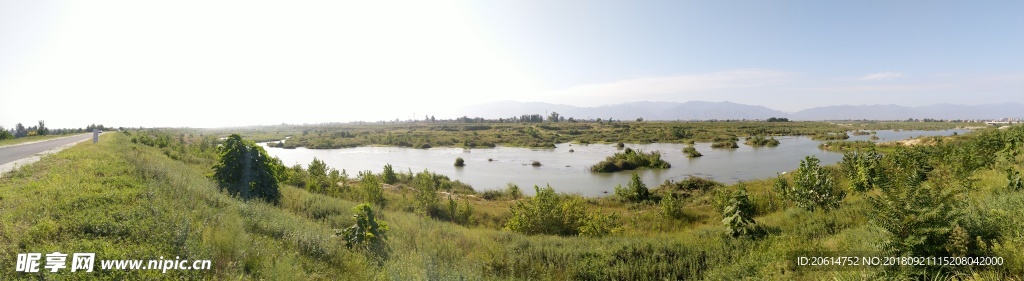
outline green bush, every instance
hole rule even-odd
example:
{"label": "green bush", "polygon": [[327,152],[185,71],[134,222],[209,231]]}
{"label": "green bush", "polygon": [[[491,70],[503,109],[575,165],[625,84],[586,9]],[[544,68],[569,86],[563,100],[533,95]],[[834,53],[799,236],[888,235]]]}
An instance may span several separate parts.
{"label": "green bush", "polygon": [[744,143],[750,146],[765,146],[774,147],[779,145],[781,143],[773,137],[766,138],[763,136],[757,135],[759,136],[748,137]]}
{"label": "green bush", "polygon": [[660,206],[660,214],[663,216],[668,218],[679,219],[684,217],[682,200],[676,197],[675,195],[669,194],[661,199]]}
{"label": "green bush", "polygon": [[634,170],[640,168],[644,168],[663,169],[672,167],[669,163],[662,160],[660,152],[656,151],[645,153],[641,151],[627,148],[622,152],[616,153],[612,156],[607,157],[606,159],[590,167],[590,171],[595,172],[612,172],[624,170]]}
{"label": "green bush", "polygon": [[366,201],[379,206],[383,206],[387,203],[383,193],[383,188],[380,179],[369,171],[360,172],[360,186],[363,192],[364,198]]}
{"label": "green bush", "polygon": [[588,214],[583,200],[579,196],[561,195],[557,194],[552,187],[540,188],[535,186],[536,196],[523,201],[518,201],[510,208],[511,216],[505,225],[505,229],[526,234],[543,234],[568,236],[580,234],[595,236],[606,234],[616,228],[615,216],[608,217],[600,214],[600,212]]}
{"label": "green bush", "polygon": [[244,141],[238,134],[231,134],[219,149],[219,161],[213,166],[214,172],[214,177],[222,190],[226,189],[228,193],[245,199],[258,198],[277,204],[280,199],[278,181],[281,177],[284,169],[279,159],[270,157],[263,148],[250,141]]}
{"label": "green bush", "polygon": [[459,167],[465,166],[465,163],[463,158],[459,157],[457,157],[455,161],[454,166]]}
{"label": "green bush", "polygon": [[799,169],[794,173],[794,184],[790,185],[788,181],[780,175],[775,181],[774,188],[779,194],[795,203],[796,205],[809,211],[813,211],[819,209],[826,211],[837,208],[846,195],[844,191],[836,188],[836,183],[829,172],[819,165],[820,160],[813,156],[808,156],[801,161]]}
{"label": "green bush", "polygon": [[688,158],[692,158],[704,156],[699,152],[692,146],[688,146],[682,150],[686,154]]}
{"label": "green bush", "polygon": [[373,211],[369,204],[360,204],[352,210],[357,214],[353,215],[356,221],[355,224],[341,231],[341,236],[345,243],[346,247],[359,249],[378,256],[382,256],[386,254],[388,250],[387,239],[388,226],[386,222],[377,220]]}
{"label": "green bush", "polygon": [[882,155],[878,153],[872,148],[864,152],[857,151],[845,153],[841,165],[842,169],[846,175],[850,182],[850,189],[856,192],[865,192],[877,187],[882,180],[882,171],[881,163]]}
{"label": "green bush", "polygon": [[633,173],[630,181],[625,188],[620,185],[616,186],[614,190],[616,195],[625,201],[630,202],[641,202],[650,199],[650,192],[644,183],[643,183],[638,174]]}
{"label": "green bush", "polygon": [[381,175],[382,179],[385,184],[394,184],[398,182],[398,179],[396,174],[391,164],[387,163],[383,168],[383,171]]}
{"label": "green bush", "polygon": [[722,222],[726,227],[729,234],[733,237],[755,237],[759,235],[759,228],[753,218],[754,210],[752,205],[749,200],[746,189],[741,186],[740,189],[734,192],[730,198],[728,204],[724,209],[722,213],[723,218]]}

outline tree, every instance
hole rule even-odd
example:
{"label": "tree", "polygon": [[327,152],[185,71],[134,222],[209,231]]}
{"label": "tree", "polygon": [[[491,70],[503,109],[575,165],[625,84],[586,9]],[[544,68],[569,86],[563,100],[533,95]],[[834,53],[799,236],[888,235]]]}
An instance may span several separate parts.
{"label": "tree", "polygon": [[39,124],[37,129],[36,130],[38,135],[46,135],[49,133],[49,129],[45,127],[44,122],[43,120],[39,120]]}
{"label": "tree", "polygon": [[392,165],[388,163],[383,167],[382,178],[385,184],[395,184],[398,180],[393,168]]}
{"label": "tree", "polygon": [[374,204],[378,206],[383,206],[386,204],[386,200],[383,194],[383,188],[380,179],[369,171],[359,173],[361,177],[360,184],[363,191],[366,201]]}
{"label": "tree", "polygon": [[414,182],[414,195],[416,202],[416,210],[422,215],[429,216],[436,211],[438,202],[437,192],[441,187],[441,179],[435,175],[426,170],[415,175]]}
{"label": "tree", "polygon": [[364,250],[368,253],[384,256],[388,252],[387,239],[387,233],[389,229],[386,221],[378,221],[369,203],[365,203],[354,207],[356,223],[340,232],[346,247]]}
{"label": "tree", "polygon": [[660,205],[661,209],[660,212],[664,217],[678,219],[683,218],[684,214],[683,211],[682,200],[677,197],[672,193],[668,193],[665,197],[661,199]]}
{"label": "tree", "polygon": [[736,237],[753,237],[758,235],[760,230],[753,218],[754,212],[753,207],[749,200],[746,189],[741,185],[739,190],[735,191],[730,198],[728,204],[723,211],[723,218],[722,222],[727,228],[731,236]]}
{"label": "tree", "polygon": [[934,184],[924,184],[915,176],[911,174],[902,174],[905,179],[889,181],[880,186],[882,193],[876,196],[871,196],[867,198],[871,206],[871,222],[885,230],[889,234],[887,238],[882,244],[882,248],[888,256],[946,256],[947,243],[950,237],[949,233],[952,229],[957,216],[957,210],[959,206],[955,198],[956,194],[953,188],[947,188]]}
{"label": "tree", "polygon": [[877,187],[882,180],[882,171],[881,163],[882,155],[876,152],[873,146],[868,151],[864,152],[857,151],[845,153],[842,162],[842,166],[845,173],[850,182],[850,187],[853,191],[862,193]]}
{"label": "tree", "polygon": [[813,211],[819,209],[827,211],[833,209],[838,208],[839,204],[845,197],[845,192],[836,188],[835,182],[829,173],[824,168],[819,165],[820,161],[815,156],[807,156],[801,162],[800,167],[794,175],[795,180],[793,185],[789,185],[788,181],[780,176],[776,179],[775,188],[782,196],[794,202],[796,205],[809,211]]}
{"label": "tree", "polygon": [[284,169],[279,159],[270,157],[263,148],[250,141],[246,141],[236,134],[231,134],[219,149],[219,162],[214,164],[214,177],[222,190],[227,190],[229,194],[240,197],[244,199],[259,198],[275,204],[280,201],[279,182]]}
{"label": "tree", "polygon": [[331,184],[328,177],[328,168],[325,162],[314,157],[313,161],[308,165],[308,170],[309,181],[308,188],[309,190],[315,192],[323,193]]}
{"label": "tree", "polygon": [[650,196],[649,190],[640,178],[638,174],[633,173],[631,179],[626,188],[624,188],[620,185],[615,187],[615,194],[626,201],[633,202],[638,202],[648,200]]}
{"label": "tree", "polygon": [[1,126],[0,127],[0,140],[9,139],[15,138],[14,137],[14,135],[13,135]]}
{"label": "tree", "polygon": [[551,122],[559,122],[560,120],[560,115],[556,112],[551,112],[548,118],[548,121]]}
{"label": "tree", "polygon": [[28,135],[28,131],[21,123],[17,123],[15,127],[15,132],[14,136],[15,138],[19,138],[24,137]]}

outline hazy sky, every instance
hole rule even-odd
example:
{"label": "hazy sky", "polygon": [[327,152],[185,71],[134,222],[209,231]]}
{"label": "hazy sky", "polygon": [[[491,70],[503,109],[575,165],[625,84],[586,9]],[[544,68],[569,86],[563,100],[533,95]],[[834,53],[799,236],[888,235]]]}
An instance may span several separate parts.
{"label": "hazy sky", "polygon": [[536,101],[592,106],[631,101],[729,101],[793,111],[824,105],[896,104],[916,106],[940,103],[977,104],[1024,101],[1024,1],[586,1],[0,1],[0,125],[10,129],[17,122],[33,124],[42,118],[51,127],[82,127],[92,122],[116,126],[215,126],[369,120],[422,118],[426,113],[450,118],[459,107],[499,100]]}

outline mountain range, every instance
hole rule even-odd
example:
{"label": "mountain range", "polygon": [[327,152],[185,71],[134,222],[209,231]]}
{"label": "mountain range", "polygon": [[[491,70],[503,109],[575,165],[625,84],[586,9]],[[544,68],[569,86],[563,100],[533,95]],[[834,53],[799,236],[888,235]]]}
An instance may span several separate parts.
{"label": "mountain range", "polygon": [[686,102],[658,102],[642,101],[592,107],[580,107],[568,105],[534,102],[499,101],[466,107],[461,110],[461,114],[469,117],[504,118],[526,114],[548,114],[554,111],[567,118],[572,117],[580,119],[602,119],[633,120],[637,118],[648,120],[685,120],[766,119],[772,117],[782,117],[794,120],[904,120],[912,118],[917,119],[992,119],[1024,117],[1024,105],[1013,103],[974,105],[937,104],[928,106],[914,107],[895,105],[847,105],[816,107],[795,112],[786,112],[762,106],[725,102],[692,101]]}

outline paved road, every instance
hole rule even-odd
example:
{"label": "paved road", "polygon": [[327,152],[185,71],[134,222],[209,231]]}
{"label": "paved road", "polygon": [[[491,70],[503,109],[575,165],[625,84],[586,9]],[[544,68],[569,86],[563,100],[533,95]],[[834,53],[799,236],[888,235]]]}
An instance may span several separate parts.
{"label": "paved road", "polygon": [[0,164],[3,164],[30,157],[36,154],[65,145],[92,138],[92,134],[88,133],[74,136],[32,143],[0,147]]}

